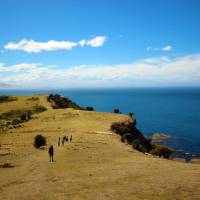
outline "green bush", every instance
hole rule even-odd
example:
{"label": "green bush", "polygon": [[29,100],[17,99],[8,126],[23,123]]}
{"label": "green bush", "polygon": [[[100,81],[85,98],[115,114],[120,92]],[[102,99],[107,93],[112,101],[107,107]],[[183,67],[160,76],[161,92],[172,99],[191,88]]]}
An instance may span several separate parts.
{"label": "green bush", "polygon": [[117,114],[121,114],[120,110],[118,109],[120,108],[115,108],[113,112]]}
{"label": "green bush", "polygon": [[153,149],[149,152],[153,155],[155,155],[160,157],[169,158],[170,156],[174,151],[173,149],[165,145],[153,144]]}
{"label": "green bush", "polygon": [[50,94],[47,98],[47,99],[51,104],[51,105],[54,109],[67,108],[71,108],[79,110],[83,110],[85,109],[81,107],[71,100],[69,98],[61,96],[62,95],[54,94]]}
{"label": "green bush", "polygon": [[9,101],[13,101],[17,100],[17,98],[4,95],[1,95],[0,98],[0,103],[9,102]]}
{"label": "green bush", "polygon": [[22,122],[27,120],[27,115],[26,114],[22,114],[20,117],[20,118]]}
{"label": "green bush", "polygon": [[13,119],[11,123],[12,125],[16,125],[20,123],[21,121],[18,119]]}
{"label": "green bush", "polygon": [[144,153],[147,152],[148,152],[148,150],[143,142],[142,143],[139,139],[135,139],[132,144],[132,147],[137,150]]}
{"label": "green bush", "polygon": [[87,109],[85,110],[90,111],[94,111],[94,108],[90,106],[89,106],[85,108]]}
{"label": "green bush", "polygon": [[128,144],[132,144],[133,140],[135,139],[134,134],[130,133],[126,133],[122,135],[121,138],[122,143],[123,142],[127,142]]}
{"label": "green bush", "polygon": [[133,122],[129,122],[127,121],[125,122],[118,122],[112,123],[111,127],[111,131],[112,130],[117,134],[122,135],[126,133],[130,133],[134,131],[135,130],[135,126]]}
{"label": "green bush", "polygon": [[22,115],[26,115],[27,113],[31,113],[31,111],[30,110],[26,110],[22,109],[23,110],[11,110],[7,112],[5,112],[1,114],[1,118],[7,120],[12,120],[17,118],[20,119]]}
{"label": "green bush", "polygon": [[43,106],[37,105],[35,106],[34,106],[30,109],[26,109],[12,110],[5,112],[0,115],[0,119],[8,120],[12,120],[17,118],[21,120],[21,121],[25,121],[30,119],[32,114],[37,113],[39,113],[44,111],[47,109]]}
{"label": "green bush", "polygon": [[46,145],[46,140],[44,136],[40,135],[36,135],[34,139],[34,146],[37,148],[42,147],[40,146]]}
{"label": "green bush", "polygon": [[131,144],[134,142],[133,147],[134,148],[142,152],[148,152],[153,148],[149,140],[144,136],[140,130],[136,128],[135,124],[136,124],[135,120],[133,121],[127,120],[129,121],[121,122],[116,122],[111,125],[111,130],[112,130],[117,134],[121,135],[121,141],[124,142],[128,142],[126,143]]}
{"label": "green bush", "polygon": [[43,112],[47,110],[44,106],[38,105],[37,105],[33,107],[32,112],[34,113],[38,113]]}

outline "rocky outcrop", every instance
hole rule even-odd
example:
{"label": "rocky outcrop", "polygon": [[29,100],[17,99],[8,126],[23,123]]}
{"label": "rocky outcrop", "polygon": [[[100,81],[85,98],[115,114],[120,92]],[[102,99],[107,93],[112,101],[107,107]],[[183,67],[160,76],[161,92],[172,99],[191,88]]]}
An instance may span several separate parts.
{"label": "rocky outcrop", "polygon": [[145,153],[149,153],[153,155],[165,158],[169,158],[170,156],[174,151],[174,150],[168,147],[163,145],[153,144],[151,140],[151,139],[148,138],[144,136],[140,130],[136,128],[136,121],[134,120],[130,121],[129,119],[129,121],[121,122],[117,122],[112,124],[110,129],[121,136],[121,141],[126,143],[132,145],[133,148],[141,152]]}
{"label": "rocky outcrop", "polygon": [[133,121],[129,121],[113,123],[111,126],[111,128],[115,133],[120,135],[121,137],[121,141],[124,142],[129,143],[127,144],[132,144],[134,148],[140,151],[145,152],[150,152],[153,148],[153,147],[148,139],[142,134],[140,130],[136,128],[136,124],[135,120]]}

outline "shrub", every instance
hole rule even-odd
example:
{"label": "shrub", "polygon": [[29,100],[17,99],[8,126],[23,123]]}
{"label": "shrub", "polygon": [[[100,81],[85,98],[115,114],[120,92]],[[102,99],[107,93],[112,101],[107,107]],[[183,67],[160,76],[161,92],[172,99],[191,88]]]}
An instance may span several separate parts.
{"label": "shrub", "polygon": [[65,108],[71,108],[79,110],[84,110],[84,109],[68,98],[57,94],[50,94],[47,98],[47,99],[51,104],[51,105],[54,109]]}
{"label": "shrub", "polygon": [[137,150],[144,153],[147,152],[148,152],[148,150],[143,142],[142,143],[139,139],[135,139],[132,144],[132,147]]}
{"label": "shrub", "polygon": [[[140,130],[136,128],[135,123],[135,119],[134,121],[116,122],[111,125],[111,130],[112,130],[117,134],[121,135],[121,141],[123,142],[127,141],[128,144],[132,144],[134,140],[135,142],[136,143],[132,146],[136,149],[143,152],[148,152],[153,148],[151,144],[147,138],[142,134]],[[139,144],[138,142],[139,140]]]}
{"label": "shrub", "polygon": [[135,138],[133,134],[131,133],[126,133],[121,136],[121,141],[127,142],[128,144],[132,144],[132,143]]}
{"label": "shrub", "polygon": [[4,95],[1,95],[0,98],[0,103],[9,102],[9,101],[13,101],[17,100],[17,98]]}
{"label": "shrub", "polygon": [[127,115],[134,121],[134,122],[136,126],[136,120],[134,116],[134,114],[135,113],[131,112]]}
{"label": "shrub", "polygon": [[118,109],[120,108],[115,108],[113,112],[117,114],[121,114],[120,110]]}
{"label": "shrub", "polygon": [[38,105],[37,105],[33,107],[32,112],[34,113],[38,113],[43,112],[47,110],[44,106]]}
{"label": "shrub", "polygon": [[12,125],[16,125],[20,123],[21,121],[18,119],[13,119],[12,121]]}
{"label": "shrub", "polygon": [[149,152],[153,155],[155,155],[160,157],[169,158],[170,156],[174,151],[173,149],[165,145],[163,145],[153,144],[153,149]]}
{"label": "shrub", "polygon": [[40,146],[46,145],[46,140],[44,136],[40,135],[36,135],[34,139],[34,146],[37,148],[42,147]]}
{"label": "shrub", "polygon": [[20,118],[22,122],[27,120],[27,118],[26,114],[22,114],[20,117]]}
{"label": "shrub", "polygon": [[21,119],[22,114],[23,115],[27,115],[25,114],[30,113],[32,112],[29,110],[22,109],[20,110],[11,110],[7,112],[5,112],[1,114],[1,118],[6,120],[10,120],[17,119],[15,118]]}
{"label": "shrub", "polygon": [[134,131],[135,130],[135,126],[133,122],[131,122],[125,121],[127,122],[118,122],[112,123],[111,127],[111,131],[112,130],[116,133],[120,135],[122,135],[126,133],[130,133]]}
{"label": "shrub", "polygon": [[90,111],[94,111],[94,108],[89,106],[85,108],[87,109],[85,110]]}

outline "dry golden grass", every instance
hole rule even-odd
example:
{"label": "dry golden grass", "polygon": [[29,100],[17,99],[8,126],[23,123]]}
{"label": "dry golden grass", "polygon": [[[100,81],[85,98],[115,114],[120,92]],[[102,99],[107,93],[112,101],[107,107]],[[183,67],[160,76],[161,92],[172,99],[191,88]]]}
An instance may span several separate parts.
{"label": "dry golden grass", "polygon": [[[9,155],[0,156],[0,164],[10,162],[14,164],[15,168],[0,168],[0,199],[14,199],[18,200],[45,199],[55,200],[59,199],[88,200],[102,200],[106,199],[111,200],[135,200],[139,199],[156,200],[175,200],[200,199],[200,168],[198,164],[188,164],[152,157],[135,151],[131,147],[120,142],[118,136],[110,134],[110,126],[111,122],[126,120],[128,116],[109,113],[103,113],[65,109],[53,110],[49,105],[44,95],[37,96],[40,98],[37,102],[31,101],[27,104],[27,97],[18,97],[18,101],[0,104],[0,112],[32,106],[34,104],[43,105],[49,109],[45,112],[35,115],[33,119],[23,124],[23,127],[9,130],[7,134],[0,134],[0,152],[9,152]],[[46,150],[38,150],[33,147],[33,139],[36,134],[43,134],[47,139],[48,145],[53,144],[55,148],[55,162],[50,163]],[[70,143],[65,143],[64,147],[57,147],[57,140],[59,136],[68,135],[73,135],[73,141]]]}

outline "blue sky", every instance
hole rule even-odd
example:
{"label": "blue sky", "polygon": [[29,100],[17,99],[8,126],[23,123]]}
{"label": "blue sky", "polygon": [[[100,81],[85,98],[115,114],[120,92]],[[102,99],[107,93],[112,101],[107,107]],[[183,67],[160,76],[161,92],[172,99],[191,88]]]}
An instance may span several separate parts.
{"label": "blue sky", "polygon": [[200,1],[196,0],[83,0],[2,0],[0,6],[0,83],[15,85],[19,87],[39,87],[44,83],[48,82],[48,87],[52,88],[67,87],[70,85],[76,87],[111,87],[126,86],[130,87],[139,86],[183,86],[200,85],[200,28],[199,24],[200,20]]}

